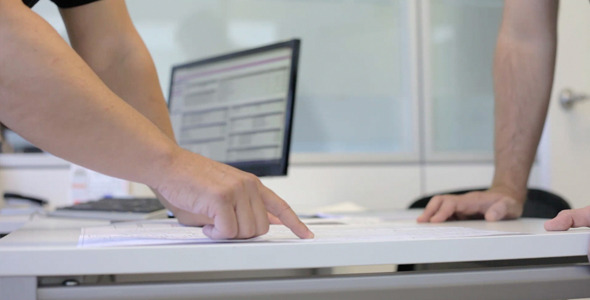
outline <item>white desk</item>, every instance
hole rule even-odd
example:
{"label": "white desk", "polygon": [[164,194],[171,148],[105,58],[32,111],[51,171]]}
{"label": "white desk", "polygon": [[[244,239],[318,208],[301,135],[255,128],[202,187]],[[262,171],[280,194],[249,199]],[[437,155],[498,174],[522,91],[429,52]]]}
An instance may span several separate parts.
{"label": "white desk", "polygon": [[[24,227],[0,240],[0,299],[227,299],[294,299],[309,298],[332,299],[462,299],[467,298],[490,299],[541,299],[590,297],[590,266],[579,263],[585,261],[590,239],[590,230],[571,230],[567,232],[544,232],[543,220],[527,219],[490,223],[482,221],[453,222],[437,225],[527,233],[526,235],[513,235],[431,240],[345,242],[294,242],[232,243],[112,248],[77,248],[81,223],[50,219]],[[522,260],[516,266],[469,269],[447,269],[431,271],[336,275],[326,275],[322,268],[354,266],[489,261]],[[549,258],[556,263],[541,262],[538,258]],[[73,286],[62,286],[63,281],[80,284]],[[402,226],[414,221],[395,221]]]}

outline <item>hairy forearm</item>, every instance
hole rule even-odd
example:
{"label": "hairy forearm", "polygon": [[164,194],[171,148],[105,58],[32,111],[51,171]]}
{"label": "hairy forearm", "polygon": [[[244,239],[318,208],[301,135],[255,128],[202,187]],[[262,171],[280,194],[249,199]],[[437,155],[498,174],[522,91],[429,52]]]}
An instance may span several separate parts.
{"label": "hairy forearm", "polygon": [[[164,98],[161,91],[155,68],[147,50],[137,35],[137,39],[122,41],[119,47],[111,47],[98,52],[94,51],[90,53],[82,52],[81,54],[84,59],[110,89],[130,105],[156,125],[159,129],[171,139],[175,140]],[[171,210],[176,211],[176,209],[171,205],[152,188],[152,190],[158,197],[163,204]],[[110,58],[112,63],[106,63],[97,55],[106,55]]]}
{"label": "hairy forearm", "polygon": [[522,25],[514,26],[503,24],[499,36],[494,65],[495,111],[495,174],[492,186],[507,189],[519,200],[524,201],[528,179],[542,131],[549,103],[554,71],[556,46],[556,35],[550,26],[548,30],[541,29],[541,34],[522,36],[514,28]]}
{"label": "hairy forearm", "polygon": [[[157,77],[155,69],[144,47],[138,46],[135,50],[146,53],[136,54],[122,53],[118,54],[121,58],[117,66],[112,65],[97,72],[97,74],[109,88],[121,98],[145,116],[157,126],[168,136],[173,140],[174,137],[166,105]],[[88,62],[91,67],[93,67],[93,62],[92,58],[83,58]]]}
{"label": "hairy forearm", "polygon": [[[164,98],[159,83],[156,70],[149,52],[131,21],[128,11],[123,1],[101,1],[73,9],[64,9],[60,10],[70,38],[71,45],[76,51],[112,91],[152,122],[165,134],[171,139],[175,140]],[[178,213],[177,209],[152,188],[152,190],[166,207]]]}
{"label": "hairy forearm", "polygon": [[156,166],[164,168],[177,150],[173,141],[164,135],[155,125],[109,90],[94,73],[48,24],[17,1],[3,1],[0,19],[0,43],[3,47],[0,58],[0,120],[38,146],[47,151],[76,163],[110,175],[140,182],[153,186],[157,184]]}
{"label": "hairy forearm", "polygon": [[174,140],[174,137],[168,113],[153,61],[146,47],[131,21],[124,3],[117,3],[97,2],[89,6],[62,10],[61,12],[67,27],[72,46],[76,51],[111,90],[155,124],[168,136]]}

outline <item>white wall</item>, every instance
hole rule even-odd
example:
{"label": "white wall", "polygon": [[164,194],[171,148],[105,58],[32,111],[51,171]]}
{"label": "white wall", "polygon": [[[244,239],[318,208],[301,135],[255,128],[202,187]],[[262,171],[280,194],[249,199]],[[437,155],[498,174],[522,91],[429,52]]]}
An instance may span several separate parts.
{"label": "white wall", "polygon": [[308,210],[316,207],[345,202],[352,202],[364,207],[376,209],[406,208],[413,198],[420,194],[420,169],[414,165],[385,166],[373,165],[359,165],[357,166],[294,166],[289,169],[289,176],[282,178],[278,177],[263,179],[264,183],[288,201],[295,209]]}

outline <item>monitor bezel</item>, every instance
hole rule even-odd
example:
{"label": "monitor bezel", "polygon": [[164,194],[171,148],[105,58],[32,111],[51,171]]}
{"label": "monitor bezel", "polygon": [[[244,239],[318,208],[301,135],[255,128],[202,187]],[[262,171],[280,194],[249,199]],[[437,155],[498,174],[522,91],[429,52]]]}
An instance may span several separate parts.
{"label": "monitor bezel", "polygon": [[276,160],[250,161],[240,162],[221,162],[247,172],[251,173],[260,177],[267,176],[284,176],[288,174],[289,159],[294,115],[297,78],[300,49],[301,42],[299,38],[250,49],[238,51],[181,64],[174,65],[171,72],[167,105],[170,112],[172,101],[172,92],[174,79],[174,75],[178,70],[237,58],[266,52],[283,48],[289,48],[291,51],[291,65],[288,83],[288,88],[286,100],[286,107],[284,125],[283,147],[281,157]]}

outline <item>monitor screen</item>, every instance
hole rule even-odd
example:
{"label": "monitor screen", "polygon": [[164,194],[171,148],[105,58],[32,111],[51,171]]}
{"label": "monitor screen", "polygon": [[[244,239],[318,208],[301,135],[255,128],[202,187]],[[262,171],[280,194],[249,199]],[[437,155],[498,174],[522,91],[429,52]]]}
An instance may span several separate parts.
{"label": "monitor screen", "polygon": [[296,78],[300,40],[291,40],[285,42],[228,54],[174,66],[172,70],[169,99],[170,116],[176,139],[181,147],[214,160],[228,164],[259,176],[286,175],[288,163],[295,94]]}

